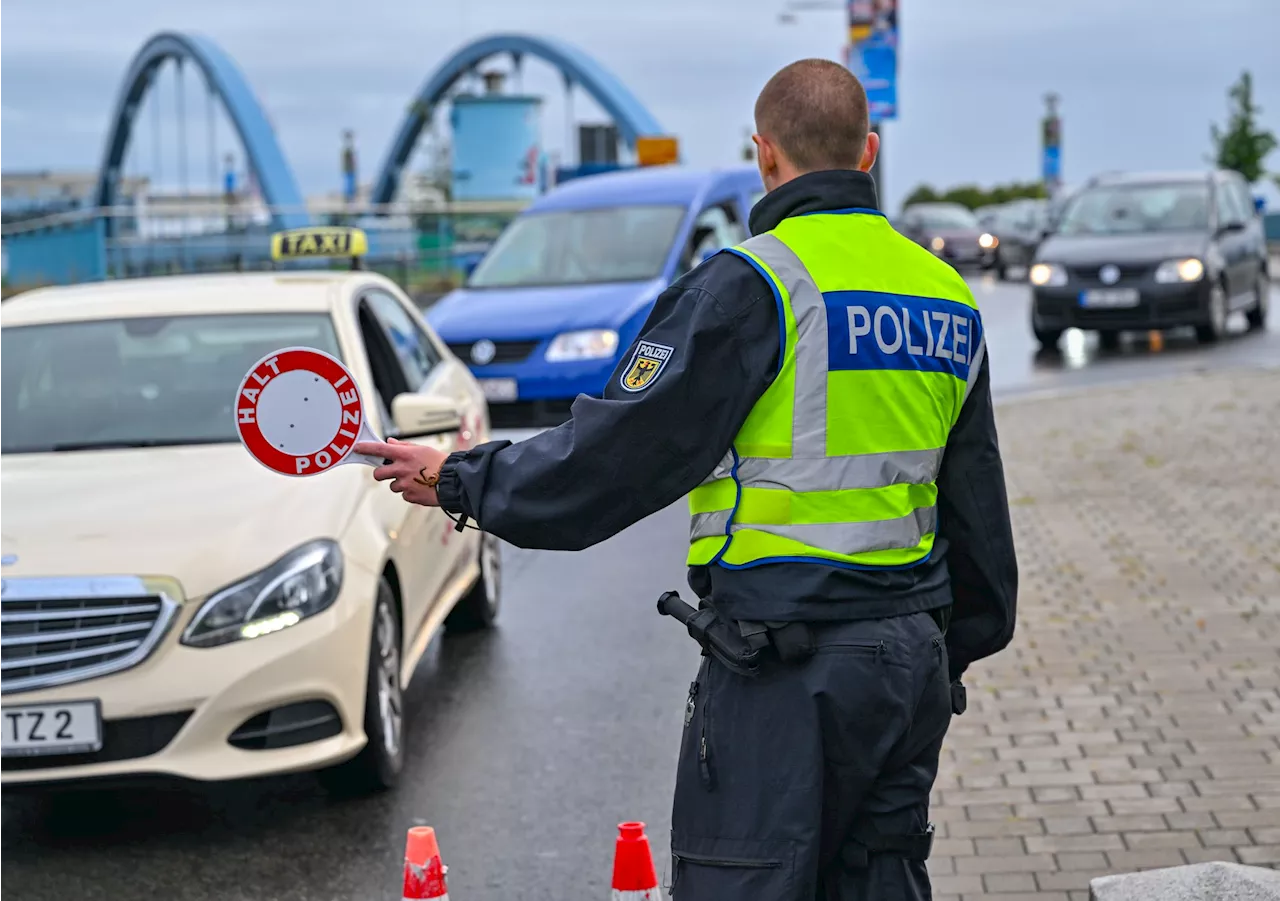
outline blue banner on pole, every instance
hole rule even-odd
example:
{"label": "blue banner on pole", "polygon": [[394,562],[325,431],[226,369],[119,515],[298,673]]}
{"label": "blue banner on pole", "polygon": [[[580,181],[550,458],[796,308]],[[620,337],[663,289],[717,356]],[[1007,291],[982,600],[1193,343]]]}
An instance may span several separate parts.
{"label": "blue banner on pole", "polygon": [[1059,146],[1048,146],[1043,149],[1042,162],[1042,179],[1047,182],[1057,182],[1061,176],[1061,151]]}
{"label": "blue banner on pole", "polygon": [[848,0],[849,40],[846,49],[846,65],[862,83],[867,93],[870,119],[874,123],[896,119],[898,114],[896,75],[899,34],[898,21],[898,0]]}

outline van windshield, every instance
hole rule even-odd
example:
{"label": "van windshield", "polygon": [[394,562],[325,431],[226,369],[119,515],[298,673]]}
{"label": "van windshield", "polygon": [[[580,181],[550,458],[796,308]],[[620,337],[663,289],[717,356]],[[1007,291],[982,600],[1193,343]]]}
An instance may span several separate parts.
{"label": "van windshield", "polygon": [[1077,195],[1065,210],[1057,230],[1063,235],[1109,235],[1175,231],[1202,231],[1208,228],[1211,200],[1207,182],[1172,182],[1101,186],[1088,189]]}
{"label": "van windshield", "polygon": [[525,213],[510,224],[476,268],[467,284],[472,288],[525,287],[649,280],[660,277],[687,208],[673,205],[632,205],[616,207]]}

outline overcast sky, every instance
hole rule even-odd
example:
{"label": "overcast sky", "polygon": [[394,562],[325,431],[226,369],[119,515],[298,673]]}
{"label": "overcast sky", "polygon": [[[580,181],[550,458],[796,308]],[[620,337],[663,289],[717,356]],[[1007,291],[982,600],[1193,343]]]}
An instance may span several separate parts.
{"label": "overcast sky", "polygon": [[[687,163],[711,165],[737,160],[756,93],[777,67],[805,55],[838,58],[845,27],[840,9],[802,13],[792,26],[778,23],[783,0],[443,0],[343,0],[218,0],[5,0],[0,45],[3,169],[95,169],[120,79],[133,53],[150,34],[165,29],[197,31],[215,40],[236,60],[268,112],[304,193],[338,190],[340,130],[350,126],[357,134],[362,180],[372,177],[417,86],[455,47],[485,33],[518,31],[554,35],[586,50],[618,75],[669,131],[679,136]],[[1038,178],[1038,123],[1046,90],[1062,95],[1065,177],[1070,184],[1103,169],[1202,167],[1209,148],[1208,123],[1225,118],[1227,86],[1245,69],[1252,69],[1265,123],[1280,133],[1280,0],[901,0],[900,119],[886,129],[886,173],[891,207],[915,184],[991,183]],[[545,94],[544,127],[547,150],[562,148],[567,130],[559,76],[543,63],[527,63],[523,88]],[[193,188],[209,182],[204,101],[188,83]],[[166,133],[165,182],[177,171],[174,125]],[[164,116],[173,118],[172,80],[160,95]],[[573,101],[579,117],[598,113],[580,92]],[[222,150],[232,141],[224,122],[218,138]],[[1279,150],[1268,161],[1280,172]]]}

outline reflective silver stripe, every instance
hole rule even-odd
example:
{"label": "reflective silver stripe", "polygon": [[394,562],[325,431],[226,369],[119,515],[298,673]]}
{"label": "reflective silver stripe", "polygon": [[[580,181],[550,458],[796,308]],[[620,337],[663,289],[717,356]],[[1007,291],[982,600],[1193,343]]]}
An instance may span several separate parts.
{"label": "reflective silver stripe", "polygon": [[796,492],[829,491],[860,488],[879,488],[897,484],[930,484],[936,479],[945,448],[936,449],[827,457],[816,459],[741,458],[738,465],[738,479],[749,487],[780,488]]}
{"label": "reflective silver stripe", "polygon": [[698,484],[705,485],[718,480],[731,478],[734,462],[734,456],[731,449],[722,459],[708,476]]}
{"label": "reflective silver stripe", "polygon": [[723,510],[691,514],[690,537],[691,542],[707,537],[727,535],[726,528],[732,510]]}
{"label": "reflective silver stripe", "polygon": [[807,269],[797,255],[774,235],[766,233],[752,238],[740,245],[767,265],[787,289],[797,329],[797,343],[795,353],[795,392],[793,408],[792,458],[822,458],[826,456],[828,331],[825,302]]}
{"label": "reflective silver stripe", "polygon": [[811,547],[847,555],[852,555],[882,550],[905,549],[916,547],[925,535],[935,531],[936,507],[917,508],[906,516],[897,519],[863,522],[777,525],[773,524],[752,525],[734,522],[733,532],[750,529],[790,539]]}
{"label": "reflective silver stripe", "polygon": [[970,354],[969,367],[969,371],[964,393],[964,399],[967,399],[975,384],[978,377],[985,354],[985,333],[984,331],[977,346]]}

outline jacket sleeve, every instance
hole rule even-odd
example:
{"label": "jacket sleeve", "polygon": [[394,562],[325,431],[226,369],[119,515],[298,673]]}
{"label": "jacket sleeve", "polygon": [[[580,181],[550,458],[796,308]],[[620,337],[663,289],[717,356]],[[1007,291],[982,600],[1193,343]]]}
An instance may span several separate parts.
{"label": "jacket sleeve", "polygon": [[956,681],[971,663],[1005,648],[1012,638],[1015,620],[1018,574],[1003,470],[990,391],[989,367],[985,355],[976,381],[949,436],[938,480],[939,533],[947,542],[947,560],[951,577],[954,606],[946,638],[952,679]]}
{"label": "jacket sleeve", "polygon": [[[778,321],[774,298],[766,283],[748,264],[731,254],[718,254],[661,294],[637,339],[622,357],[600,398],[577,397],[568,422],[519,443],[494,442],[449,456],[441,470],[439,498],[446,511],[467,515],[485,530],[519,547],[575,551],[593,545],[674,502],[702,481],[725,455],[746,417],[773,377],[779,348]],[[643,344],[668,358],[638,391],[622,384]]]}

